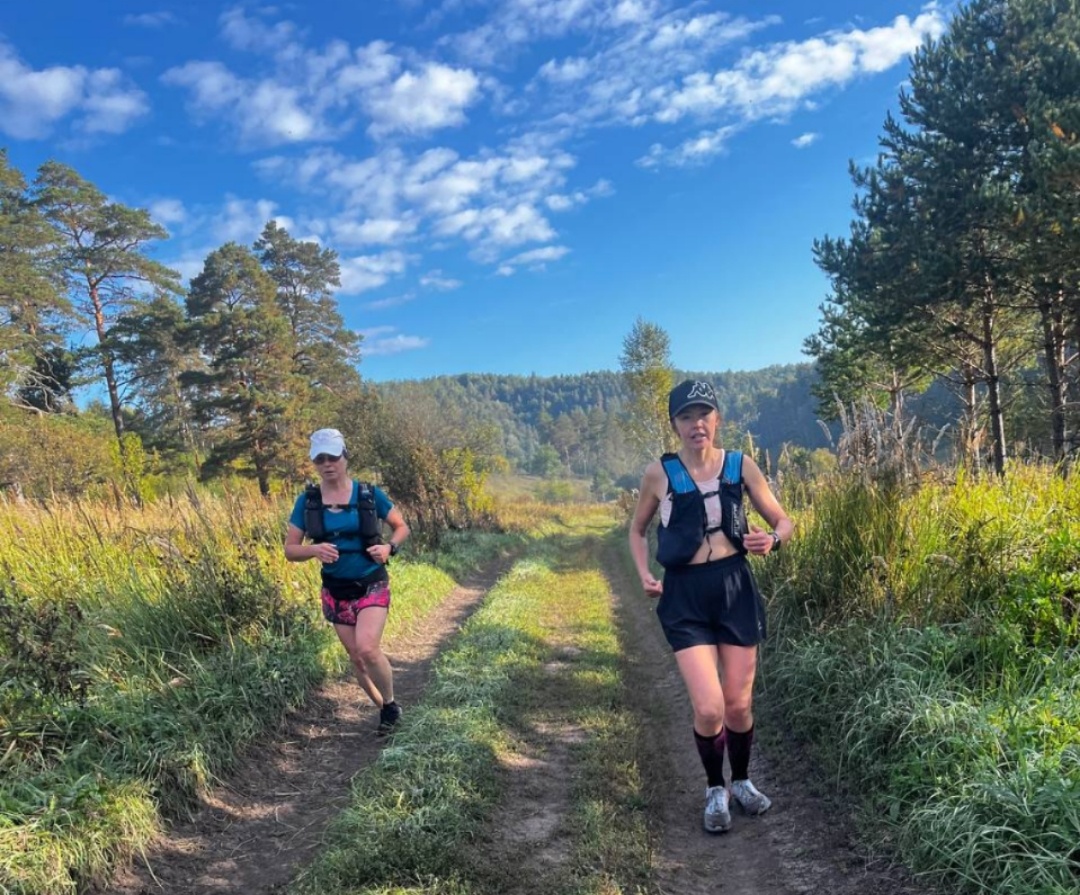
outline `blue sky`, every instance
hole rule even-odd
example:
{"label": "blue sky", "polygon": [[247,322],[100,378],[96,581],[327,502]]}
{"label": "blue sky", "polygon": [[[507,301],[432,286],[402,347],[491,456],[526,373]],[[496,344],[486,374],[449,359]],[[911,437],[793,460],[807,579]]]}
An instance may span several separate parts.
{"label": "blue sky", "polygon": [[802,340],[816,330],[827,283],[812,262],[812,239],[847,232],[852,195],[847,162],[872,160],[885,113],[894,108],[912,50],[947,26],[948,6],[899,0],[704,0],[363,0],[256,5],[50,0],[0,5],[0,143],[28,178],[49,157],[68,163],[118,201],[148,208],[172,235],[155,253],[190,278],[210,251],[230,239],[250,244],[269,218],[340,253],[343,273],[339,304],[347,325],[365,334],[362,374],[375,380],[474,372],[555,375],[616,368],[623,339],[639,315],[670,333],[673,363],[685,369],[744,370],[804,360]]}

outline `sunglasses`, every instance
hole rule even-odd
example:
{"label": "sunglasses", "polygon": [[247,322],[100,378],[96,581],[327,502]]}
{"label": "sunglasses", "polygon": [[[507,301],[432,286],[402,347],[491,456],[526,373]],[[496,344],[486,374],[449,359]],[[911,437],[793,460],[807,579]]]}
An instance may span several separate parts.
{"label": "sunglasses", "polygon": [[320,453],[315,457],[313,462],[316,464],[335,463],[341,459],[343,455],[333,455],[324,453]]}

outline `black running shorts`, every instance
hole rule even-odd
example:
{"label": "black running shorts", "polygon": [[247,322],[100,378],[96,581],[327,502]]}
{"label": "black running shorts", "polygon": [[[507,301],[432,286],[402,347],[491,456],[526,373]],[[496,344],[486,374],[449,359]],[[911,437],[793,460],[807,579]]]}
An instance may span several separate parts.
{"label": "black running shorts", "polygon": [[667,640],[675,652],[693,646],[727,644],[753,646],[766,639],[766,621],[764,603],[746,558],[737,554],[717,561],[673,567],[665,572],[657,613]]}

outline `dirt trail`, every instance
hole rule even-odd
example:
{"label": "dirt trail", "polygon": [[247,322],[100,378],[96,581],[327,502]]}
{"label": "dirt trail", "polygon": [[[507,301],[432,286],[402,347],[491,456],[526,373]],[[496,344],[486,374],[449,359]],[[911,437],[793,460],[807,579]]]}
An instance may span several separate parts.
{"label": "dirt trail", "polygon": [[[751,769],[754,781],[774,799],[773,809],[761,818],[747,818],[735,811],[732,831],[713,837],[701,830],[704,779],[691,734],[691,710],[669,649],[655,617],[655,602],[645,597],[611,542],[600,553],[615,600],[628,697],[647,734],[642,771],[656,815],[651,823],[656,836],[656,895],[933,895],[898,869],[868,859],[852,845],[850,814],[806,783],[814,768],[794,754],[769,754],[757,744]],[[206,798],[192,821],[175,825],[145,857],[106,890],[106,895],[267,895],[279,893],[320,847],[326,824],[346,806],[351,777],[375,760],[383,742],[375,737],[376,710],[361,704],[361,692],[352,681],[335,681],[321,688],[264,747],[254,749],[230,782]],[[559,821],[568,808],[566,743],[574,731],[538,730],[534,755],[522,753],[508,799],[518,810],[501,813],[485,853],[497,865],[507,862],[513,873],[487,875],[502,893],[547,891],[546,884],[564,875]],[[421,697],[435,656],[505,569],[505,562],[455,590],[443,606],[388,649],[395,669],[397,692],[406,708]]]}
{"label": "dirt trail", "polygon": [[[242,892],[251,895],[280,892],[319,847],[327,823],[347,805],[352,776],[375,760],[384,742],[374,735],[378,713],[351,678],[327,682],[300,708],[288,716],[282,729],[269,735],[266,745],[254,747],[228,782],[206,797],[190,821],[174,824],[145,856],[113,882],[104,895],[219,895]],[[508,566],[505,560],[459,587],[427,618],[387,646],[395,675],[395,695],[406,710],[422,696],[434,658]]]}
{"label": "dirt trail", "polygon": [[867,860],[852,844],[851,818],[843,808],[811,792],[805,778],[814,770],[796,755],[771,755],[755,742],[750,778],[774,800],[772,810],[758,818],[745,817],[733,806],[733,830],[714,837],[701,828],[705,781],[692,736],[692,711],[669,648],[655,616],[656,601],[646,598],[616,549],[607,550],[604,563],[612,586],[627,665],[626,678],[650,741],[647,772],[653,802],[657,807],[659,885],[661,893],[744,895],[932,895],[898,868]]}

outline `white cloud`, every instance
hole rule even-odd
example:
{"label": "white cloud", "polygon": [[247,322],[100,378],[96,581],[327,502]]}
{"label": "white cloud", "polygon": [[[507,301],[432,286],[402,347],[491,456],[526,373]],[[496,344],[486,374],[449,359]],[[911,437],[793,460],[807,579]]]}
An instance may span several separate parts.
{"label": "white cloud", "polygon": [[413,336],[397,333],[395,327],[386,326],[357,331],[363,338],[361,346],[361,356],[384,356],[427,347],[430,343],[430,339],[425,337]]}
{"label": "white cloud", "polygon": [[479,26],[463,33],[447,35],[440,39],[439,44],[452,48],[472,65],[491,65],[517,48],[530,42],[564,37],[575,33],[595,35],[634,27],[656,15],[660,4],[657,0],[508,0],[494,5],[490,19]]}
{"label": "white cloud", "polygon": [[187,218],[187,213],[182,200],[169,198],[164,198],[153,201],[148,205],[151,216],[155,221],[165,225],[183,223]]}
{"label": "white cloud", "polygon": [[[298,29],[292,22],[284,21],[269,25],[258,19],[248,16],[242,8],[236,7],[224,11],[220,17],[221,35],[230,45],[237,49],[254,52],[276,52],[288,47],[298,37]],[[265,11],[272,13],[272,8]]]}
{"label": "white cloud", "polygon": [[575,130],[592,126],[625,125],[638,126],[654,116],[657,91],[670,90],[670,84],[707,66],[718,52],[780,21],[774,15],[754,20],[722,13],[696,14],[697,5],[666,11],[651,3],[644,14],[620,20],[620,26],[606,40],[603,34],[589,43],[594,48],[591,56],[574,56],[561,61],[549,60],[539,70],[528,92],[539,96],[538,103],[551,114],[555,124]]}
{"label": "white cloud", "polygon": [[440,291],[451,291],[459,288],[464,284],[460,280],[445,276],[441,270],[435,269],[420,277],[419,282],[422,287],[428,288]]}
{"label": "white cloud", "polygon": [[609,181],[603,178],[592,187],[587,190],[578,190],[568,194],[551,194],[545,198],[544,203],[551,211],[558,212],[566,211],[587,202],[592,198],[607,196],[613,194],[613,189]]}
{"label": "white cloud", "polygon": [[912,21],[905,16],[898,16],[891,25],[869,30],[834,31],[822,36],[798,42],[784,42],[751,51],[743,56],[735,66],[712,73],[698,71],[684,78],[680,84],[662,87],[652,97],[653,115],[657,121],[672,123],[688,115],[705,116],[725,112],[747,121],[787,114],[816,93],[830,87],[839,87],[863,75],[877,73],[898,63],[917,48],[925,37],[938,37],[946,26],[942,14],[932,7]]}
{"label": "white cloud", "polygon": [[176,24],[179,19],[170,11],[155,11],[137,14],[127,14],[122,17],[122,23],[127,26],[141,27],[153,29],[162,28],[168,25]]}
{"label": "white cloud", "polygon": [[806,132],[791,141],[793,146],[799,149],[807,148],[816,142],[820,139],[820,134],[812,132]]}
{"label": "white cloud", "polygon": [[414,293],[409,292],[400,295],[392,296],[381,299],[371,301],[365,304],[364,308],[372,310],[382,310],[403,305],[413,301],[416,297]]}
{"label": "white cloud", "polygon": [[244,82],[220,62],[192,62],[167,70],[162,77],[163,82],[172,86],[188,87],[192,92],[191,105],[197,113],[206,114],[222,110],[234,105],[244,93]]}
{"label": "white cloud", "polygon": [[704,164],[716,156],[726,152],[729,140],[742,128],[738,125],[730,125],[713,130],[703,131],[672,149],[666,148],[660,144],[653,144],[646,155],[636,161],[639,166],[649,168],[664,166],[685,167]]}
{"label": "white cloud", "polygon": [[136,87],[116,68],[87,69],[83,66],[55,66],[35,71],[20,60],[10,46],[0,41],[0,131],[15,139],[40,139],[48,136],[60,121],[69,116],[75,116],[74,127],[84,133],[122,133],[150,109],[147,95]]}
{"label": "white cloud", "polygon": [[588,76],[590,69],[590,64],[588,60],[581,58],[570,58],[559,62],[551,60],[544,64],[539,71],[539,75],[546,80],[559,84],[564,84],[581,80]]}
{"label": "white cloud", "polygon": [[418,224],[415,218],[368,218],[360,221],[346,215],[330,221],[329,229],[330,237],[335,244],[344,247],[355,247],[372,244],[393,244],[410,236],[416,231]]}
{"label": "white cloud", "polygon": [[379,254],[339,258],[341,270],[341,283],[340,294],[355,295],[382,286],[393,277],[401,274],[407,269],[408,259],[404,253],[397,251],[389,251]]}
{"label": "white cloud", "polygon": [[368,131],[377,137],[396,132],[423,133],[465,123],[465,109],[478,98],[480,83],[478,77],[470,70],[453,68],[437,64],[427,64],[417,73],[405,72],[386,88],[370,92],[365,104],[374,121]]}
{"label": "white cloud", "polygon": [[549,262],[557,261],[570,252],[570,248],[563,246],[547,246],[542,248],[526,251],[503,261],[499,266],[496,272],[502,276],[510,276],[519,268],[523,267],[535,270],[543,270]]}
{"label": "white cloud", "polygon": [[190,93],[189,108],[198,120],[208,120],[221,114],[230,117],[243,142],[275,144],[310,140],[329,133],[319,119],[306,110],[306,99],[300,90],[270,80],[254,81],[239,78],[219,62],[193,62],[167,70],[161,79],[168,85],[187,88]]}
{"label": "white cloud", "polygon": [[99,69],[89,73],[86,82],[86,95],[81,108],[83,115],[77,126],[86,133],[104,133],[117,134],[125,132],[132,122],[149,111],[149,104],[146,94],[139,90],[127,88],[125,76],[117,69]]}
{"label": "white cloud", "polygon": [[295,225],[290,217],[276,214],[277,204],[269,199],[249,200],[233,197],[227,197],[222,209],[211,217],[208,223],[209,229],[215,240],[222,242],[235,242],[243,244],[251,244],[258,238],[268,221],[273,220],[286,230],[293,230]]}
{"label": "white cloud", "polygon": [[[337,38],[321,44],[274,9],[230,8],[220,18],[221,36],[230,47],[250,55],[230,67],[216,60],[195,60],[167,71],[164,81],[185,91],[196,118],[225,126],[249,147],[335,140],[365,130],[373,145],[353,155],[326,146],[262,158],[253,167],[277,189],[291,185],[304,198],[294,219],[326,244],[342,251],[343,295],[360,294],[390,283],[420,261],[418,245],[442,250],[462,242],[472,258],[505,274],[555,262],[567,252],[555,225],[561,215],[612,192],[609,181],[575,182],[576,157],[565,147],[584,144],[590,128],[635,128],[637,146],[653,145],[637,163],[645,167],[702,165],[722,155],[738,132],[757,122],[813,109],[830,92],[896,65],[926,37],[940,34],[946,19],[936,6],[877,27],[859,25],[819,32],[808,39],[766,42],[760,37],[780,22],[774,15],[743,16],[709,11],[708,4],[686,0],[444,0],[435,14],[443,23],[460,14],[470,30],[436,39],[434,51],[409,47],[405,31],[397,45],[379,39],[357,47]],[[213,221],[213,232],[243,234],[247,243],[277,210],[273,203],[230,199]],[[417,291],[458,282],[433,271],[419,278]],[[454,146],[433,144],[431,135],[453,127]],[[490,114],[475,134],[464,128],[479,110]],[[526,86],[514,83],[524,65],[538,66]],[[803,149],[819,137],[809,129],[792,143]],[[480,67],[497,60],[508,64],[490,72]],[[457,58],[433,55],[449,48],[463,54]],[[484,141],[481,149],[469,149],[473,137]],[[514,135],[500,145],[492,134]]]}
{"label": "white cloud", "polygon": [[368,132],[377,138],[399,133],[418,135],[465,123],[467,111],[482,95],[480,78],[470,69],[417,60],[410,65],[381,39],[353,49],[343,40],[332,40],[320,49],[308,45],[304,32],[290,21],[269,22],[233,7],[220,17],[222,37],[233,47],[254,54],[253,74],[240,75],[218,60],[193,60],[167,70],[162,77],[164,84],[187,90],[189,110],[198,122],[219,121],[235,132],[244,146],[275,145],[340,138],[368,117]]}
{"label": "white cloud", "polygon": [[477,245],[474,255],[480,260],[491,259],[498,249],[519,245],[529,242],[547,242],[557,235],[546,219],[532,204],[520,203],[510,208],[495,205],[480,209],[470,208],[444,218],[435,226],[435,234],[442,236],[460,236]]}
{"label": "white cloud", "polygon": [[476,259],[493,262],[507,247],[552,241],[557,235],[544,210],[560,209],[611,193],[610,183],[602,180],[587,190],[565,191],[567,175],[576,160],[560,148],[541,153],[528,139],[521,139],[499,152],[486,151],[468,159],[447,148],[434,148],[412,155],[397,147],[364,158],[350,159],[329,150],[314,150],[301,158],[277,157],[263,161],[258,170],[276,181],[290,177],[300,188],[342,204],[345,210],[328,230],[360,243],[363,238],[374,243],[376,235],[387,241],[424,234],[441,239],[458,238],[469,244]]}

